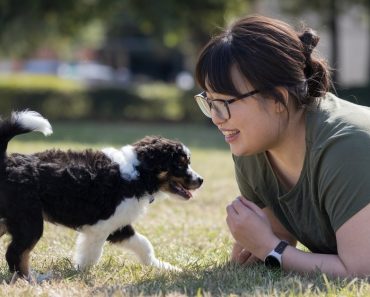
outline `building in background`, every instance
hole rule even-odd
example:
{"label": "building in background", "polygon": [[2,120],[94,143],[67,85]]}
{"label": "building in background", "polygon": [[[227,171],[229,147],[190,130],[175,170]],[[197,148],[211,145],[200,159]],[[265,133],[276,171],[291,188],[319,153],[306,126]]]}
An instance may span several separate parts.
{"label": "building in background", "polygon": [[[349,10],[344,13],[338,14],[338,60],[337,65],[329,65],[338,71],[337,81],[341,87],[361,87],[369,84],[370,78],[370,34],[369,21],[364,20],[364,9],[360,6],[352,6]],[[302,20],[308,26],[317,31],[320,37],[320,41],[317,48],[321,55],[326,58],[329,62],[332,61],[331,52],[331,36],[328,27],[323,26],[320,17],[315,13],[306,13],[298,17],[289,16],[281,10],[280,0],[261,0],[255,2],[254,9],[256,13],[262,14],[268,16],[282,19],[293,25],[298,25]]]}

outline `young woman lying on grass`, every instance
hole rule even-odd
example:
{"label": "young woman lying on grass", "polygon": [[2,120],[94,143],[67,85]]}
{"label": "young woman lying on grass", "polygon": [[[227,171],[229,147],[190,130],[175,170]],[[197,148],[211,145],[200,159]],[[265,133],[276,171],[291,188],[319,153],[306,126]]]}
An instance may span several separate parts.
{"label": "young woman lying on grass", "polygon": [[[227,223],[235,242],[231,256],[233,260],[241,264],[249,264],[261,259],[269,267],[282,267],[285,271],[308,272],[319,271],[334,276],[370,275],[370,160],[370,110],[338,98],[328,91],[330,86],[329,71],[324,61],[313,52],[320,38],[309,27],[298,33],[285,22],[260,16],[252,16],[240,19],[220,34],[212,38],[201,52],[196,69],[196,79],[205,92],[194,96],[201,109],[213,122],[225,137],[230,146],[235,165],[236,178],[242,195],[227,206]],[[311,252],[305,252],[296,248],[297,240],[305,245]]]}

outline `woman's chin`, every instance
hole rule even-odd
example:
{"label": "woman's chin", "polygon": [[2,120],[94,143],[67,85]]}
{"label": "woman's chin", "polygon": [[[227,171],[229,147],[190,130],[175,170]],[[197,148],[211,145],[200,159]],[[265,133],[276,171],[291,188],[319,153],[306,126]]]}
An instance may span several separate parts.
{"label": "woman's chin", "polygon": [[240,156],[246,155],[245,154],[245,150],[244,150],[237,146],[232,144],[230,144],[230,150],[232,154],[239,157]]}
{"label": "woman's chin", "polygon": [[230,150],[232,154],[239,157],[240,156],[247,156],[255,154],[257,152],[252,151],[246,147],[245,146],[237,145],[236,143],[234,144],[230,144]]}

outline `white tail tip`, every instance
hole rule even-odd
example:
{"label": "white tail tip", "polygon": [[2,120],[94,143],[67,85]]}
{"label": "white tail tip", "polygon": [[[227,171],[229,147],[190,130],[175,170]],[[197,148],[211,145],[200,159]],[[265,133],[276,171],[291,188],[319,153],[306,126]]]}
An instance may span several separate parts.
{"label": "white tail tip", "polygon": [[17,112],[13,112],[11,118],[12,122],[16,123],[22,126],[23,128],[28,129],[32,131],[37,131],[42,133],[46,136],[47,136],[53,133],[52,128],[48,120],[43,117],[37,112],[33,111],[25,110],[26,111]]}

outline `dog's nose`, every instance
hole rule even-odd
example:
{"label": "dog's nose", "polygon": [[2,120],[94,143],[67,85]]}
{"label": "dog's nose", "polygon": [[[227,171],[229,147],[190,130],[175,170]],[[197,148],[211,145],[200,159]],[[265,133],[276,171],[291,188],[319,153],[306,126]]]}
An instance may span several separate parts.
{"label": "dog's nose", "polygon": [[203,181],[203,178],[199,177],[198,176],[197,181],[199,184],[200,185],[202,185]]}

